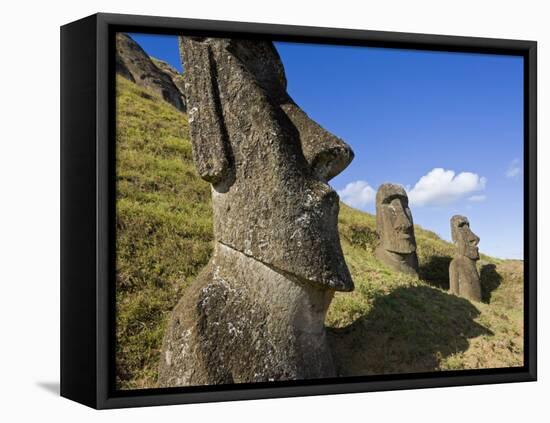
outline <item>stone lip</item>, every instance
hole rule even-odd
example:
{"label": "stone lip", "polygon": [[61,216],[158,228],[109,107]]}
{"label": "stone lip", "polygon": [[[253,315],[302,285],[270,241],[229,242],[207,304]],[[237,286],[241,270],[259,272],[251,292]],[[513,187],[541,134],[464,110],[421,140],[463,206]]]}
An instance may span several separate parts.
{"label": "stone lip", "polygon": [[133,82],[142,87],[146,88],[155,93],[181,111],[186,111],[185,99],[182,90],[181,75],[174,69],[164,62],[157,61],[157,65],[147,54],[132,38],[123,33],[117,33],[116,38],[116,73]]}

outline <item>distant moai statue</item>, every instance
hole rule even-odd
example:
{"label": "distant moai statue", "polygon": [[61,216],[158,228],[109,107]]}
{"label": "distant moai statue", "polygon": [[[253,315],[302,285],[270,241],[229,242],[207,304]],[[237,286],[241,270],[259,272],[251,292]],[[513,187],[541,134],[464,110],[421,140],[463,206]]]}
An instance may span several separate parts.
{"label": "distant moai statue", "polygon": [[389,183],[385,183],[379,187],[376,197],[376,213],[377,231],[380,238],[380,242],[375,253],[378,259],[393,269],[402,272],[418,276],[418,260],[416,252],[416,244],[412,214],[408,204],[408,197],[406,192],[402,186]]}
{"label": "distant moai statue", "polygon": [[471,231],[469,221],[465,216],[456,215],[451,218],[451,229],[452,239],[456,247],[455,256],[450,264],[449,271],[450,293],[476,301],[481,301],[481,290],[480,277],[476,265],[476,261],[479,260],[479,252],[478,245],[480,238]]}
{"label": "distant moai statue", "polygon": [[331,377],[336,375],[324,325],[325,316],[335,291],[352,291],[354,286],[341,249],[338,229],[339,197],[326,182],[344,169],[354,157],[349,146],[311,120],[293,101],[287,93],[285,72],[273,43],[267,41],[190,37],[182,37],[180,42],[194,161],[200,176],[211,184],[215,243],[213,256],[185,293],[171,314],[166,330],[159,368],[159,383],[162,387],[253,382]]}

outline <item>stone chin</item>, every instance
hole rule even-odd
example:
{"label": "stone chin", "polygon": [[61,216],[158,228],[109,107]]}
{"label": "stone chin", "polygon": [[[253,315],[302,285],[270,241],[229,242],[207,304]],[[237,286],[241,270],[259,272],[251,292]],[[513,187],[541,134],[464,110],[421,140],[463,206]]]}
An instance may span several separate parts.
{"label": "stone chin", "polygon": [[[231,195],[234,186],[225,194],[214,194],[213,198],[215,230],[218,241],[259,261],[280,273],[301,283],[310,284],[317,288],[338,291],[353,291],[354,285],[343,255],[338,230],[339,197],[326,183],[315,182],[297,195],[304,200],[298,202],[288,201],[288,196],[275,193],[265,197],[266,208],[261,213],[251,213],[243,212],[246,204],[236,208]],[[264,195],[259,191],[250,190],[260,196]],[[244,231],[237,228],[249,228]],[[223,213],[223,219],[218,215]]]}
{"label": "stone chin", "polygon": [[398,254],[411,254],[416,252],[416,245],[410,239],[393,240],[384,242],[384,249],[391,252]]}
{"label": "stone chin", "polygon": [[[243,251],[229,243],[219,241],[222,245],[227,246],[248,256],[254,259],[289,279],[301,284],[307,284],[321,290],[327,290],[349,292],[354,290],[354,284],[343,255],[343,253],[339,245],[328,245],[331,241],[324,241],[328,244],[322,245],[323,240],[319,239],[318,250],[315,255],[297,252],[294,256],[288,254],[278,259],[272,259],[271,256],[253,252],[258,250],[252,245]],[[324,266],[320,272],[317,263],[324,262]],[[289,245],[289,251],[295,250],[292,245]],[[299,246],[302,244],[297,240],[295,245]],[[295,239],[300,239],[299,235]]]}
{"label": "stone chin", "polygon": [[479,248],[475,247],[471,248],[466,248],[465,251],[464,255],[469,258],[473,260],[479,260],[480,257],[479,252]]}
{"label": "stone chin", "polygon": [[339,291],[352,291],[354,287],[353,281],[345,260],[340,241],[338,229],[339,198],[335,191],[329,188],[321,197],[319,204],[305,202],[310,208],[300,208],[300,215],[296,220],[301,222],[297,225],[290,225],[289,229],[293,231],[291,236],[286,240],[286,249],[290,252],[284,260],[274,260],[273,265],[294,275],[299,279],[309,282],[322,289],[327,289]]}
{"label": "stone chin", "polygon": [[464,242],[459,242],[457,246],[457,252],[459,256],[463,256],[469,259],[474,260],[479,260],[480,257],[479,252],[479,247],[472,245],[468,245],[468,243]]}
{"label": "stone chin", "polygon": [[404,253],[400,253],[388,250],[381,245],[376,248],[375,253],[376,257],[394,270],[413,275],[418,277],[418,260],[416,252]]}

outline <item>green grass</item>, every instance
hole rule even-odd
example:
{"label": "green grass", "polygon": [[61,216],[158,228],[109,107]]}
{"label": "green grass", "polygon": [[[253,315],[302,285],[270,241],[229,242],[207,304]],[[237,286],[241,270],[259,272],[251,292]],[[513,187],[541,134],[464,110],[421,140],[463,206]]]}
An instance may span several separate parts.
{"label": "green grass", "polygon": [[[337,368],[341,375],[396,373],[440,370],[519,366],[523,364],[523,262],[498,260],[483,255],[481,262],[484,303],[474,303],[448,294],[448,265],[454,248],[431,231],[415,227],[422,280],[391,271],[372,255],[377,242],[375,217],[341,204],[339,227],[345,257],[357,287],[353,293],[337,293],[327,316],[329,335]],[[117,81],[117,259],[116,359],[118,387],[124,389],[155,387],[158,360],[166,319],[185,289],[210,258],[213,244],[210,186],[199,178],[193,165],[186,116],[153,94],[118,76]]]}
{"label": "green grass", "polygon": [[523,263],[519,261],[504,261],[481,255],[480,265],[484,303],[474,303],[447,293],[448,285],[448,267],[454,247],[431,232],[416,225],[415,232],[417,240],[421,280],[392,271],[374,257],[373,253],[377,242],[375,217],[341,204],[339,226],[343,250],[355,284],[353,293],[337,293],[328,314],[329,337],[338,370],[341,375],[382,374],[519,366],[523,366]]}
{"label": "green grass", "polygon": [[197,176],[193,163],[186,116],[164,101],[123,78],[117,77],[117,269],[116,328],[117,342],[116,357],[118,386],[122,388],[137,388],[154,386],[156,379],[156,366],[167,314],[175,305],[183,290],[207,262],[212,251],[212,223],[209,185]]}

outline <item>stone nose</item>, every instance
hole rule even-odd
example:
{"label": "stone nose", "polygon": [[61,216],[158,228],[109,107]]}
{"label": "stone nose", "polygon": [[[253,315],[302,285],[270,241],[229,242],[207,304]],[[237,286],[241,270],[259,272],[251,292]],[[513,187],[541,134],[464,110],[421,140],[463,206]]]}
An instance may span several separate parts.
{"label": "stone nose", "polygon": [[400,206],[395,208],[396,217],[395,215],[394,225],[393,225],[396,230],[401,232],[405,232],[410,230],[412,226],[412,224],[410,220],[405,212],[404,208]]}
{"label": "stone nose", "polygon": [[328,181],[343,171],[353,159],[354,154],[350,146],[340,139],[325,131],[328,134],[318,139],[318,143],[314,146],[309,161],[313,170],[316,175],[323,180]]}
{"label": "stone nose", "polygon": [[466,238],[468,243],[473,246],[477,246],[479,244],[480,240],[480,238],[474,233],[469,229],[468,228],[467,238]]}
{"label": "stone nose", "polygon": [[309,117],[306,113],[293,102],[288,102],[280,106],[299,132],[302,151],[316,176],[325,181],[328,181],[344,170],[354,158],[354,154],[350,146],[341,139],[337,137],[323,128]]}

